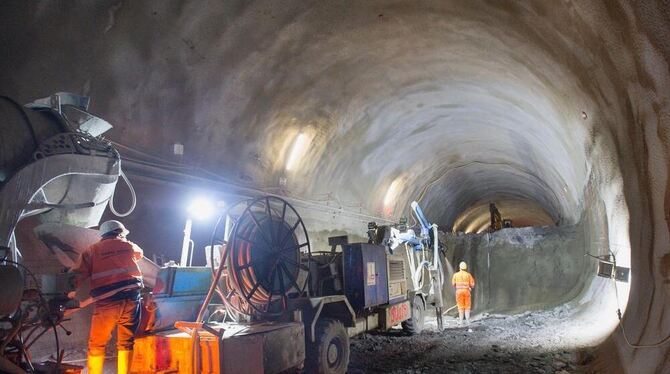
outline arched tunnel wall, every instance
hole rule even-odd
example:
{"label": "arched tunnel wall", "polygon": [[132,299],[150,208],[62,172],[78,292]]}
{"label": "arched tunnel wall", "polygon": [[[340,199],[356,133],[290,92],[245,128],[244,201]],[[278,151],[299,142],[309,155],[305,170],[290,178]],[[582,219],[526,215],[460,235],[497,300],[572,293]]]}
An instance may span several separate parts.
{"label": "arched tunnel wall", "polygon": [[[562,2],[430,1],[419,3],[392,1],[303,3],[299,2],[159,2],[2,2],[0,43],[7,52],[0,62],[0,89],[23,103],[62,90],[93,96],[92,110],[114,125],[110,139],[174,162],[192,172],[204,168],[233,184],[289,195],[329,208],[313,208],[314,232],[361,230],[362,217],[348,220],[346,212],[397,219],[415,198],[421,200],[428,216],[448,231],[469,208],[497,201],[523,201],[534,223],[550,221],[560,226],[581,225],[587,252],[604,255],[611,248],[622,266],[631,266],[630,300],[623,320],[631,341],[647,343],[657,341],[669,333],[668,170],[670,75],[668,71],[670,20],[667,3],[649,0],[637,2],[617,1]],[[601,350],[603,361],[638,373],[668,368],[669,347],[633,349],[626,344],[612,316],[601,333],[611,335]],[[612,310],[611,284],[596,278],[572,301],[586,311]],[[298,133],[309,138],[307,149],[295,168],[286,167]],[[184,144],[184,157],[173,155],[173,143]],[[155,246],[167,245],[155,237]]]}

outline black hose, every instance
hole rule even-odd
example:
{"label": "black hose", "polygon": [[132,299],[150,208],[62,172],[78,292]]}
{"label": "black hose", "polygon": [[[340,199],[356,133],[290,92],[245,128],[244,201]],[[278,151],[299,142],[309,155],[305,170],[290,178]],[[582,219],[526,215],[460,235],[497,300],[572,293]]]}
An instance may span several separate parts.
{"label": "black hose", "polygon": [[52,322],[52,328],[54,332],[55,341],[56,345],[56,367],[60,367],[61,361],[62,360],[60,348],[60,344],[59,337],[56,324]]}
{"label": "black hose", "polygon": [[[39,290],[40,285],[36,277],[33,272],[24,265],[20,263],[7,259],[3,259],[1,262],[13,264],[20,267],[24,269],[33,280],[37,289],[40,301],[38,308],[42,307],[48,310],[48,306],[40,289]],[[62,359],[60,352],[60,341],[57,330],[57,325],[51,320],[51,325],[54,332],[55,339],[56,343],[56,358],[59,366]],[[47,327],[39,334],[34,338],[32,342],[28,343],[26,338],[27,345],[23,345],[22,349],[26,351],[49,329]],[[3,351],[5,346],[8,341],[6,341],[0,349],[0,352]],[[32,335],[35,330],[34,328],[29,334],[28,338]],[[23,322],[19,322],[19,326],[20,328]],[[32,363],[28,363],[32,368]]]}
{"label": "black hose", "polygon": [[43,301],[41,292],[39,288],[40,288],[40,284],[37,279],[33,272],[24,265],[18,262],[4,258],[0,260],[0,263],[10,263],[18,266],[24,269],[33,280],[34,281],[40,295],[40,297]]}
{"label": "black hose", "polygon": [[36,149],[38,148],[39,144],[34,128],[25,111],[24,107],[11,98],[0,94],[0,98],[3,99],[11,104],[20,112],[30,133],[34,143]]}

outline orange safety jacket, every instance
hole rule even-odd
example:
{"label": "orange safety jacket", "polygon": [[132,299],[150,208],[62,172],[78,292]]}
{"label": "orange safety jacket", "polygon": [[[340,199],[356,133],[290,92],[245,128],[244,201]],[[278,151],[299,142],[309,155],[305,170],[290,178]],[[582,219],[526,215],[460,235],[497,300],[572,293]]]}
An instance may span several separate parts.
{"label": "orange safety jacket", "polygon": [[452,278],[452,285],[458,290],[465,289],[470,290],[474,287],[475,283],[474,277],[466,271],[462,270],[454,274]]}
{"label": "orange safety jacket", "polygon": [[114,290],[135,285],[139,288],[143,286],[142,275],[137,263],[143,256],[143,252],[140,247],[120,236],[113,236],[104,238],[92,245],[82,254],[79,265],[73,270],[79,274],[78,279],[79,284],[90,277],[91,287],[90,296],[95,297]]}

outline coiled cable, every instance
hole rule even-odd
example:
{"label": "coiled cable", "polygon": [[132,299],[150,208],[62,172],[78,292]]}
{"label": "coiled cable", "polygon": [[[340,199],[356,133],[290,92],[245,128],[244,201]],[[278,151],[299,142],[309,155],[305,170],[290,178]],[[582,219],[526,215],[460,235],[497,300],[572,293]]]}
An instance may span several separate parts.
{"label": "coiled cable", "polygon": [[134,188],[125,174],[121,169],[120,175],[127,185],[131,194],[132,202],[130,208],[126,212],[122,213],[118,212],[115,208],[114,203],[114,199],[115,191],[113,191],[109,199],[109,206],[110,210],[115,216],[120,217],[125,217],[131,214],[135,210],[137,200],[136,195]]}

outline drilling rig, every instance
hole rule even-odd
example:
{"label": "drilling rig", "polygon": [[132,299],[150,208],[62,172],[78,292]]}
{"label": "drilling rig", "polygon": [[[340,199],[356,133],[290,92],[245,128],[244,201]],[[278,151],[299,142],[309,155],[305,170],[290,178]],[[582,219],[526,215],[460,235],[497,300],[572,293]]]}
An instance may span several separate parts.
{"label": "drilling rig", "polygon": [[[212,268],[213,280],[195,322],[177,321],[174,329],[149,334],[136,340],[133,370],[142,373],[157,372],[202,373],[276,373],[303,367],[310,373],[345,373],[349,362],[349,338],[369,330],[388,330],[400,324],[407,333],[416,334],[422,331],[426,307],[439,292],[433,253],[437,249],[429,230],[413,236],[407,227],[389,227],[370,224],[370,240],[366,243],[349,243],[347,236],[329,237],[330,250],[316,251],[312,249],[304,222],[294,207],[280,196],[265,196],[240,202],[229,208],[222,216],[213,233],[209,251],[219,251],[220,263]],[[415,212],[425,226],[432,229],[416,204]],[[389,240],[381,242],[376,239],[384,229],[390,233]],[[435,276],[437,281],[424,288],[424,270],[427,278]],[[405,243],[408,251],[398,250]]]}

